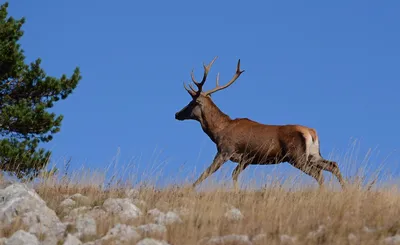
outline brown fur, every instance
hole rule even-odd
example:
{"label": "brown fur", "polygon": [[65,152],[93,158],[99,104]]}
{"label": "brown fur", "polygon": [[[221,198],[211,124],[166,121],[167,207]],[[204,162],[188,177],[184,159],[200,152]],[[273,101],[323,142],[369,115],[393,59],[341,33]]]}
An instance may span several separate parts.
{"label": "brown fur", "polygon": [[247,166],[252,164],[257,165],[278,164],[284,162],[288,162],[305,173],[315,178],[322,187],[323,181],[322,169],[332,172],[336,177],[344,188],[344,181],[340,173],[337,163],[323,159],[320,154],[318,146],[318,152],[307,155],[310,150],[310,145],[307,145],[307,138],[311,136],[312,143],[315,151],[315,145],[320,144],[316,131],[311,128],[300,125],[272,125],[262,124],[246,118],[242,118],[232,119],[218,108],[214,103],[209,95],[214,92],[221,90],[232,84],[240,75],[244,71],[240,71],[240,60],[239,60],[236,73],[233,79],[226,85],[221,87],[218,83],[216,88],[208,92],[202,92],[202,88],[214,59],[208,66],[204,66],[205,70],[203,79],[201,83],[196,82],[192,74],[193,82],[199,87],[197,92],[191,86],[191,90],[186,89],[192,97],[192,101],[180,111],[176,113],[175,118],[178,120],[194,120],[199,121],[203,130],[216,145],[218,151],[212,163],[192,185],[195,186],[219,169],[226,161],[230,160],[238,164],[232,174],[233,181],[236,189],[238,176]]}

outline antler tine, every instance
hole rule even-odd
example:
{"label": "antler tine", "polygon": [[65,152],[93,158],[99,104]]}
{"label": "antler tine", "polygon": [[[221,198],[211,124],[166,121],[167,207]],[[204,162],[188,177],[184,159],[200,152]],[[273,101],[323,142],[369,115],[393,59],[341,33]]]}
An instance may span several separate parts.
{"label": "antler tine", "polygon": [[189,85],[190,89],[187,88],[185,83],[183,83],[183,85],[185,89],[192,97],[196,95],[196,92],[191,85],[190,83]]}
{"label": "antler tine", "polygon": [[220,90],[222,90],[228,87],[236,81],[239,77],[245,70],[240,70],[240,60],[239,58],[237,65],[236,73],[235,74],[231,80],[226,84],[222,86],[219,86],[219,74],[218,74],[216,82],[216,86],[215,88],[208,91],[204,92],[204,95],[211,95],[211,94]]}
{"label": "antler tine", "polygon": [[201,93],[202,89],[202,87],[204,84],[206,80],[211,67],[215,61],[218,57],[217,55],[207,66],[203,63],[204,72],[203,77],[200,83],[196,81],[195,77],[194,76],[194,69],[192,69],[191,74],[191,78],[193,82],[198,88],[198,89],[197,93]]}
{"label": "antler tine", "polygon": [[196,91],[193,87],[192,84],[189,84],[190,89],[194,92],[196,93]]}
{"label": "antler tine", "polygon": [[219,79],[220,73],[218,73],[216,79],[216,87],[219,87]]}

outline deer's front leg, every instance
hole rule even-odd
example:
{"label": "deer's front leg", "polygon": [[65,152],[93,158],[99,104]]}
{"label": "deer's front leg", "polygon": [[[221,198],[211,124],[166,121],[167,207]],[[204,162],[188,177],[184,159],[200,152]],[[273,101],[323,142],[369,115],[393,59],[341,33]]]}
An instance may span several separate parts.
{"label": "deer's front leg", "polygon": [[228,161],[231,155],[227,153],[220,153],[218,152],[214,158],[213,162],[201,175],[193,184],[192,186],[193,188],[203,181],[204,180],[210,175],[217,171],[226,161]]}

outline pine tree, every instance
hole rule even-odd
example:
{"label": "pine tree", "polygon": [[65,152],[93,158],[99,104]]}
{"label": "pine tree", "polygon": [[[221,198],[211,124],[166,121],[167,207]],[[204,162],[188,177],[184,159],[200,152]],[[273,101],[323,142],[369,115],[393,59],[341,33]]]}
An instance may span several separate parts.
{"label": "pine tree", "polygon": [[29,64],[25,64],[24,52],[18,43],[23,34],[22,28],[26,18],[16,19],[7,15],[8,2],[0,5],[0,170],[6,171],[21,179],[32,179],[47,166],[52,152],[39,148],[39,144],[49,142],[60,129],[63,116],[48,112],[47,109],[53,107],[54,103],[60,100],[64,100],[73,92],[81,78],[79,67],[76,67],[73,73],[69,78],[64,74],[59,78],[48,76],[41,66],[40,58]]}

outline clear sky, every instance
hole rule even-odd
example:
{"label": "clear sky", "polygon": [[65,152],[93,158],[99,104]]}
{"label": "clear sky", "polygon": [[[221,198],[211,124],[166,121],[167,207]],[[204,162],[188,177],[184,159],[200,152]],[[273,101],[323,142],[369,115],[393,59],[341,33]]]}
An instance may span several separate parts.
{"label": "clear sky", "polygon": [[[133,167],[123,171],[147,172],[162,168],[164,177],[184,178],[195,170],[195,178],[210,164],[216,151],[214,144],[205,135],[196,121],[178,122],[173,115],[190,101],[190,97],[183,88],[183,81],[190,82],[190,70],[195,67],[196,78],[202,77],[202,62],[210,62],[214,56],[219,56],[210,73],[206,89],[215,86],[215,76],[219,71],[221,84],[227,82],[234,73],[238,58],[245,72],[230,88],[213,95],[214,102],[231,117],[247,117],[266,124],[302,124],[315,128],[319,134],[321,142],[321,152],[324,157],[339,161],[339,166],[345,169],[361,163],[369,149],[373,150],[368,167],[375,168],[384,162],[386,171],[398,174],[400,139],[400,72],[400,1],[394,1],[254,1],[119,1],[45,0],[40,1],[20,0],[10,2],[9,11],[15,18],[26,16],[25,34],[21,42],[28,61],[41,57],[48,75],[59,76],[63,73],[71,74],[75,66],[80,66],[83,78],[73,95],[53,109],[65,116],[60,133],[45,147],[53,150],[53,162],[62,167],[63,159],[72,157],[71,168],[106,168],[118,154],[118,168]],[[296,171],[286,163],[278,166],[248,167],[243,176],[253,177],[273,171]],[[217,174],[228,172],[227,181],[235,165],[229,161]],[[356,145],[352,160],[348,160],[348,155],[354,150],[351,146],[356,141]]]}

